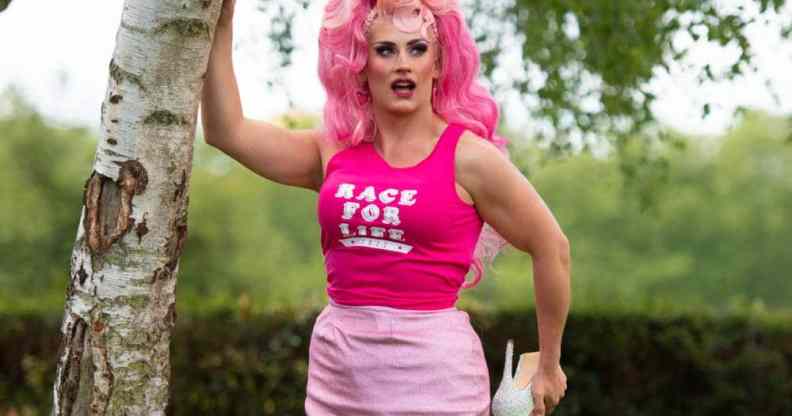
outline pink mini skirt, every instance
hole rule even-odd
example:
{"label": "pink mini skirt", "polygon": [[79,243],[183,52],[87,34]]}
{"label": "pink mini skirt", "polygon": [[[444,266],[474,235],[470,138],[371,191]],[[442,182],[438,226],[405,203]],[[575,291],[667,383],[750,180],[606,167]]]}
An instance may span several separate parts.
{"label": "pink mini skirt", "polygon": [[470,324],[469,315],[455,307],[427,311],[399,309],[383,306],[354,306],[338,304],[331,300],[316,318],[310,340],[305,410],[307,416],[414,416],[425,415],[490,416],[490,383],[488,370],[480,339]]}

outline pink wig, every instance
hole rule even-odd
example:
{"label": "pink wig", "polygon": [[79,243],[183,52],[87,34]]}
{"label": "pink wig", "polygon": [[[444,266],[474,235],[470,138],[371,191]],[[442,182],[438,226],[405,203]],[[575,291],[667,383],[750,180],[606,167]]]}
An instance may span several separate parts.
{"label": "pink wig", "polygon": [[[323,137],[352,147],[363,141],[373,141],[376,129],[372,108],[358,77],[365,67],[368,59],[368,46],[365,22],[369,13],[377,4],[377,0],[329,0],[325,7],[322,27],[319,37],[319,77],[326,91],[327,97],[323,117]],[[481,137],[492,142],[501,152],[508,156],[507,140],[495,134],[499,116],[499,110],[495,101],[488,91],[476,81],[480,66],[479,52],[470,34],[456,0],[419,0],[434,16],[440,50],[442,71],[432,97],[432,109],[449,123],[459,124]],[[476,273],[472,282],[466,282],[462,288],[475,287],[484,275],[486,262],[491,264],[497,254],[507,243],[491,226],[485,224],[475,249],[472,267]],[[408,0],[380,0],[380,7],[385,3],[397,3],[413,2]]]}

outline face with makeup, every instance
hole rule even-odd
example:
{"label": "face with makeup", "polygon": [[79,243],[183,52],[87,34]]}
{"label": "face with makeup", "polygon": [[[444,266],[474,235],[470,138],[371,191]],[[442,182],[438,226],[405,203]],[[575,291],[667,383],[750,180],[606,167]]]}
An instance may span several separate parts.
{"label": "face with makeup", "polygon": [[396,27],[389,18],[377,18],[371,25],[368,34],[368,55],[367,64],[361,74],[363,81],[367,82],[375,112],[382,110],[393,113],[412,113],[423,108],[431,108],[433,80],[440,76],[440,68],[438,52],[438,44],[431,39],[423,36],[420,29],[413,32],[405,32]]}

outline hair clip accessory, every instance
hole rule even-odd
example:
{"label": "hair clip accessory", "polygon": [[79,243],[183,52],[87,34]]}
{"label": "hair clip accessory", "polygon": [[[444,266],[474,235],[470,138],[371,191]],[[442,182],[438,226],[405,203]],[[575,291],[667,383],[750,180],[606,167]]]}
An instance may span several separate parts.
{"label": "hair clip accessory", "polygon": [[390,18],[393,24],[400,30],[404,32],[412,32],[419,31],[426,38],[438,39],[436,23],[433,13],[430,9],[419,0],[381,0],[372,8],[367,17],[364,24],[364,29],[367,34],[373,22],[380,17],[385,17]]}

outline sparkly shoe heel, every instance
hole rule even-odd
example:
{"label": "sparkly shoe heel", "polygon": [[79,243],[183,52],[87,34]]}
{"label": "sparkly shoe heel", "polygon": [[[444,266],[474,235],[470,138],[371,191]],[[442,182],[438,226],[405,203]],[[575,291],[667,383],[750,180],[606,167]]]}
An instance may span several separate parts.
{"label": "sparkly shoe heel", "polygon": [[491,410],[493,416],[528,416],[533,409],[534,406],[530,384],[523,388],[519,388],[514,380],[521,380],[522,365],[524,355],[520,355],[518,362],[516,374],[512,377],[513,340],[509,339],[507,342],[505,362],[502,378],[499,387],[494,396],[491,402]]}

